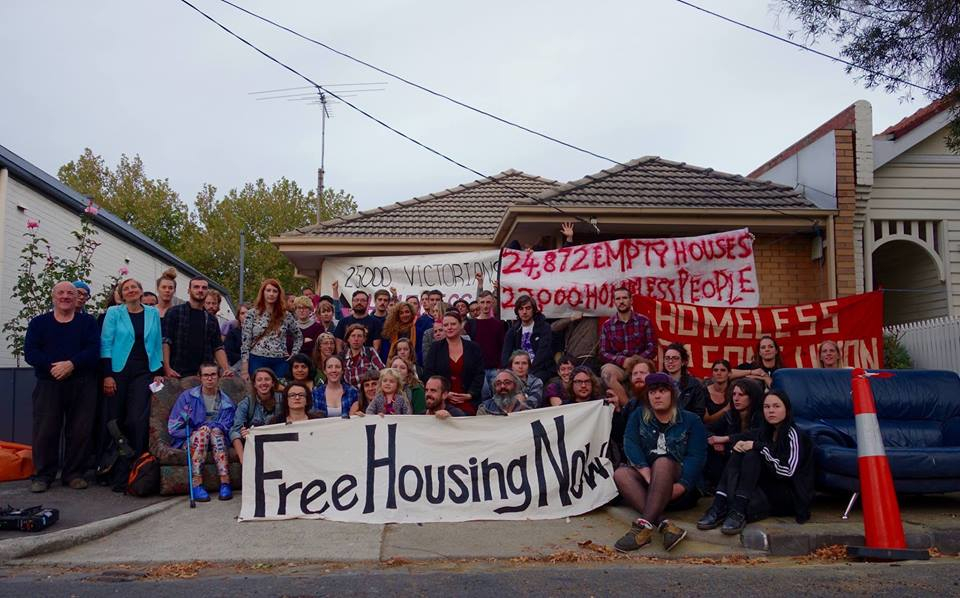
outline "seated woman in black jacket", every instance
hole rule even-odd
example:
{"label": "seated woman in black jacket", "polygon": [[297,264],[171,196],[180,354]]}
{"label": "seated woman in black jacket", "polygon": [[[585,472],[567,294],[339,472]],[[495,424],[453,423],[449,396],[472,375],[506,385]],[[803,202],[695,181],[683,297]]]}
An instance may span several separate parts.
{"label": "seated woman in black jacket", "polygon": [[678,385],[679,391],[678,408],[691,412],[703,419],[706,409],[706,403],[708,399],[708,391],[701,381],[687,371],[689,360],[689,355],[685,347],[680,343],[672,343],[665,350],[663,356],[663,371],[671,376]]}
{"label": "seated woman in black jacket", "polygon": [[451,389],[447,400],[468,415],[475,415],[480,402],[484,376],[484,365],[482,351],[479,345],[471,341],[461,338],[462,330],[462,316],[455,310],[448,310],[444,315],[442,321],[443,339],[433,343],[424,358],[423,368],[426,379],[436,375],[445,376],[451,383]]}
{"label": "seated woman in black jacket", "polygon": [[794,425],[789,397],[781,390],[768,392],[763,402],[763,423],[753,440],[740,440],[733,447],[733,453],[724,471],[712,505],[697,524],[698,529],[707,530],[721,526],[721,532],[727,535],[740,534],[747,522],[762,519],[769,515],[793,515],[799,524],[810,518],[810,507],[814,494],[814,466],[811,441]]}
{"label": "seated woman in black jacket", "polygon": [[738,441],[752,438],[751,434],[760,428],[762,421],[761,411],[763,396],[763,391],[759,382],[745,378],[734,381],[730,386],[728,395],[731,406],[714,425],[708,440],[711,450],[708,450],[702,481],[707,487],[712,488],[718,484],[733,447]]}

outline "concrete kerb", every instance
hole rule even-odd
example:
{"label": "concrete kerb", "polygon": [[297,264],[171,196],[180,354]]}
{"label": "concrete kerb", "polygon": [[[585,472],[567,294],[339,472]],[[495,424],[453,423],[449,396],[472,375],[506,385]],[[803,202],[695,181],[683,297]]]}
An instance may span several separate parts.
{"label": "concrete kerb", "polygon": [[134,511],[60,531],[36,536],[28,536],[0,541],[0,566],[15,559],[59,551],[101,538],[141,520],[166,510],[183,502],[182,497],[176,497]]}

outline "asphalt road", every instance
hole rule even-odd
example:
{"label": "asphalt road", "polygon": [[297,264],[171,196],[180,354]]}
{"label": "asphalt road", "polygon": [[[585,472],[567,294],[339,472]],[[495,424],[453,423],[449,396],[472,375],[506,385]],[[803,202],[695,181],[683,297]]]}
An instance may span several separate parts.
{"label": "asphalt road", "polygon": [[780,596],[960,596],[960,560],[942,558],[923,563],[881,564],[840,563],[822,564],[798,564],[794,561],[748,566],[654,564],[648,563],[579,565],[517,566],[510,563],[484,563],[468,566],[433,564],[428,570],[415,567],[338,568],[321,565],[303,565],[280,571],[257,571],[212,567],[191,579],[152,579],[136,569],[66,570],[23,570],[12,568],[0,570],[0,596],[40,598],[48,596],[204,596],[418,596],[429,595],[458,596],[558,596],[664,595],[701,596],[734,595],[738,598]]}

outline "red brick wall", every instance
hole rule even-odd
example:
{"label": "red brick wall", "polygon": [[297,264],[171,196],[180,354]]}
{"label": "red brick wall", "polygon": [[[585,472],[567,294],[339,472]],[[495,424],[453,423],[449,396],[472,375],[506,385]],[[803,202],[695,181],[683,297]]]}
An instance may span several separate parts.
{"label": "red brick wall", "polygon": [[847,129],[836,129],[835,134],[836,156],[836,188],[838,213],[835,219],[834,231],[835,241],[837,295],[841,297],[856,294],[856,276],[854,258],[854,245],[853,222],[856,203],[855,154],[854,131]]}
{"label": "red brick wall", "polygon": [[758,235],[754,242],[755,260],[757,270],[762,306],[791,305],[828,299],[827,275],[825,262],[811,260],[812,234],[796,234],[785,237],[781,235]]}

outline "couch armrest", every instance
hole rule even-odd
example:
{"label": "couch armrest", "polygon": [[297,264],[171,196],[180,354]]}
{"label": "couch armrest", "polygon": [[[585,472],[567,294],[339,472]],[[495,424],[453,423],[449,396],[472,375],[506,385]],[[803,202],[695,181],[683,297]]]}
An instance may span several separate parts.
{"label": "couch armrest", "polygon": [[816,446],[829,444],[847,448],[856,448],[856,439],[845,432],[830,424],[821,420],[814,423],[808,423],[800,426],[802,430],[808,434],[812,442]]}

